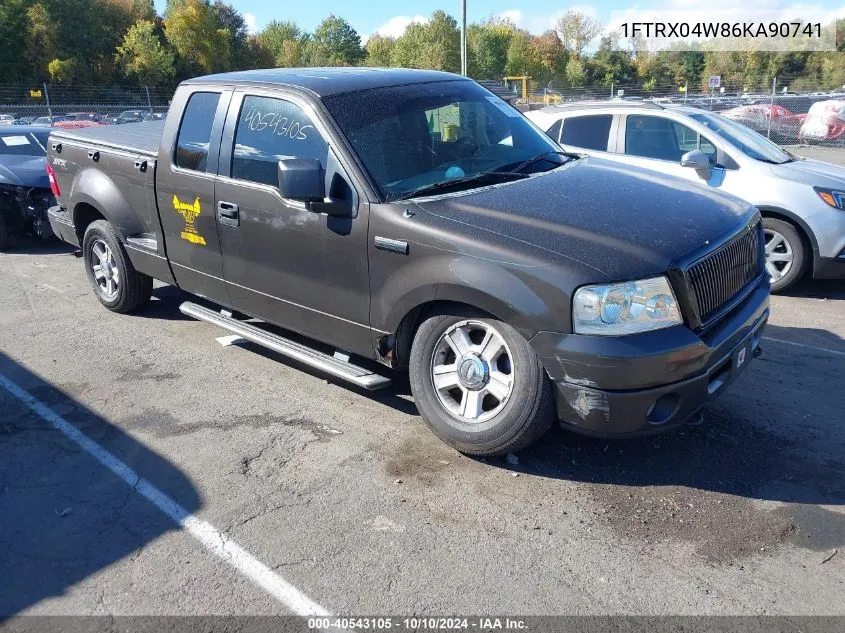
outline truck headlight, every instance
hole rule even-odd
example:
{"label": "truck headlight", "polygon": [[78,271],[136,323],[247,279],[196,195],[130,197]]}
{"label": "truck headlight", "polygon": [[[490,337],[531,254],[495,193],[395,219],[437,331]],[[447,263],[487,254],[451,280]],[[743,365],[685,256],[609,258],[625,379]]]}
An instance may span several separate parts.
{"label": "truck headlight", "polygon": [[573,298],[573,331],[578,334],[591,334],[612,336],[636,333],[659,329],[681,324],[682,320],[676,298],[666,277],[662,276],[643,280],[610,284],[583,286],[576,291]]}
{"label": "truck headlight", "polygon": [[826,189],[818,187],[814,187],[814,189],[821,199],[830,206],[838,209],[845,210],[845,191]]}

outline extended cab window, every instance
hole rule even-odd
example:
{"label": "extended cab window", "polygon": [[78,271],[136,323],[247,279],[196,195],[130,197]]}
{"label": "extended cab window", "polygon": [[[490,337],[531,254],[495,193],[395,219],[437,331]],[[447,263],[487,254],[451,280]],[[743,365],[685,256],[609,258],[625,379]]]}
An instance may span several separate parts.
{"label": "extended cab window", "polygon": [[181,168],[205,172],[206,168],[213,123],[220,95],[219,93],[197,92],[190,97],[184,112],[177,139],[177,146],[175,160],[176,165]]}
{"label": "extended cab window", "polygon": [[327,162],[328,146],[310,118],[301,108],[291,102],[269,97],[245,96],[236,128],[232,164],[232,178],[278,186],[278,161],[285,159],[297,158],[304,159],[318,159],[325,168]]}
{"label": "extended cab window", "polygon": [[589,150],[607,151],[609,135],[612,122],[612,115],[608,114],[593,115],[570,117],[564,121],[561,140],[561,144]]}
{"label": "extended cab window", "polygon": [[663,117],[643,115],[629,115],[627,119],[625,137],[625,154],[633,156],[678,162],[685,153],[699,149],[709,156],[711,163],[715,163],[716,149],[710,141],[685,125]]}

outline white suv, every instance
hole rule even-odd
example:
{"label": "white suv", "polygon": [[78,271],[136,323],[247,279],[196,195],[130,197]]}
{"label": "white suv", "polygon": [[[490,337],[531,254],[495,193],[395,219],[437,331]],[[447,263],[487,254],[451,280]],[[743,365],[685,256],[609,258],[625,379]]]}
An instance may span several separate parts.
{"label": "white suv", "polygon": [[758,207],[764,219],[767,265],[774,291],[784,290],[806,274],[819,278],[845,278],[845,169],[825,162],[796,157],[745,126],[711,112],[688,107],[664,106],[653,103],[591,102],[550,106],[525,115],[568,151],[594,155],[633,166],[672,175],[737,195]]}

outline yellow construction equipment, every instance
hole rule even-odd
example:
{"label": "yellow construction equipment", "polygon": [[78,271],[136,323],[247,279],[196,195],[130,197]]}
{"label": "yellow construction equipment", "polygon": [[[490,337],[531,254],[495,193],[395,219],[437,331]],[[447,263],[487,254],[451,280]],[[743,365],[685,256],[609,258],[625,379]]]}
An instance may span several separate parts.
{"label": "yellow construction equipment", "polygon": [[552,91],[544,91],[543,96],[533,96],[529,94],[529,82],[533,79],[529,76],[508,76],[503,78],[503,82],[521,82],[521,98],[522,102],[527,104],[534,103],[541,103],[545,105],[556,104],[560,103],[562,98],[559,93]]}

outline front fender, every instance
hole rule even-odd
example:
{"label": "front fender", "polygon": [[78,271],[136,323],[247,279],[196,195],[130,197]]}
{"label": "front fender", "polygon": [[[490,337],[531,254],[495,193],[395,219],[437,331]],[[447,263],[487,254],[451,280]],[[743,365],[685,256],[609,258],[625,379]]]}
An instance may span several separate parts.
{"label": "front fender", "polygon": [[394,270],[373,296],[371,320],[373,327],[385,332],[396,332],[404,317],[420,306],[436,301],[458,302],[478,308],[511,325],[527,338],[532,337],[559,307],[544,300],[536,290],[536,277],[528,272],[536,273],[536,267],[524,267],[496,262],[456,253],[444,253]]}

